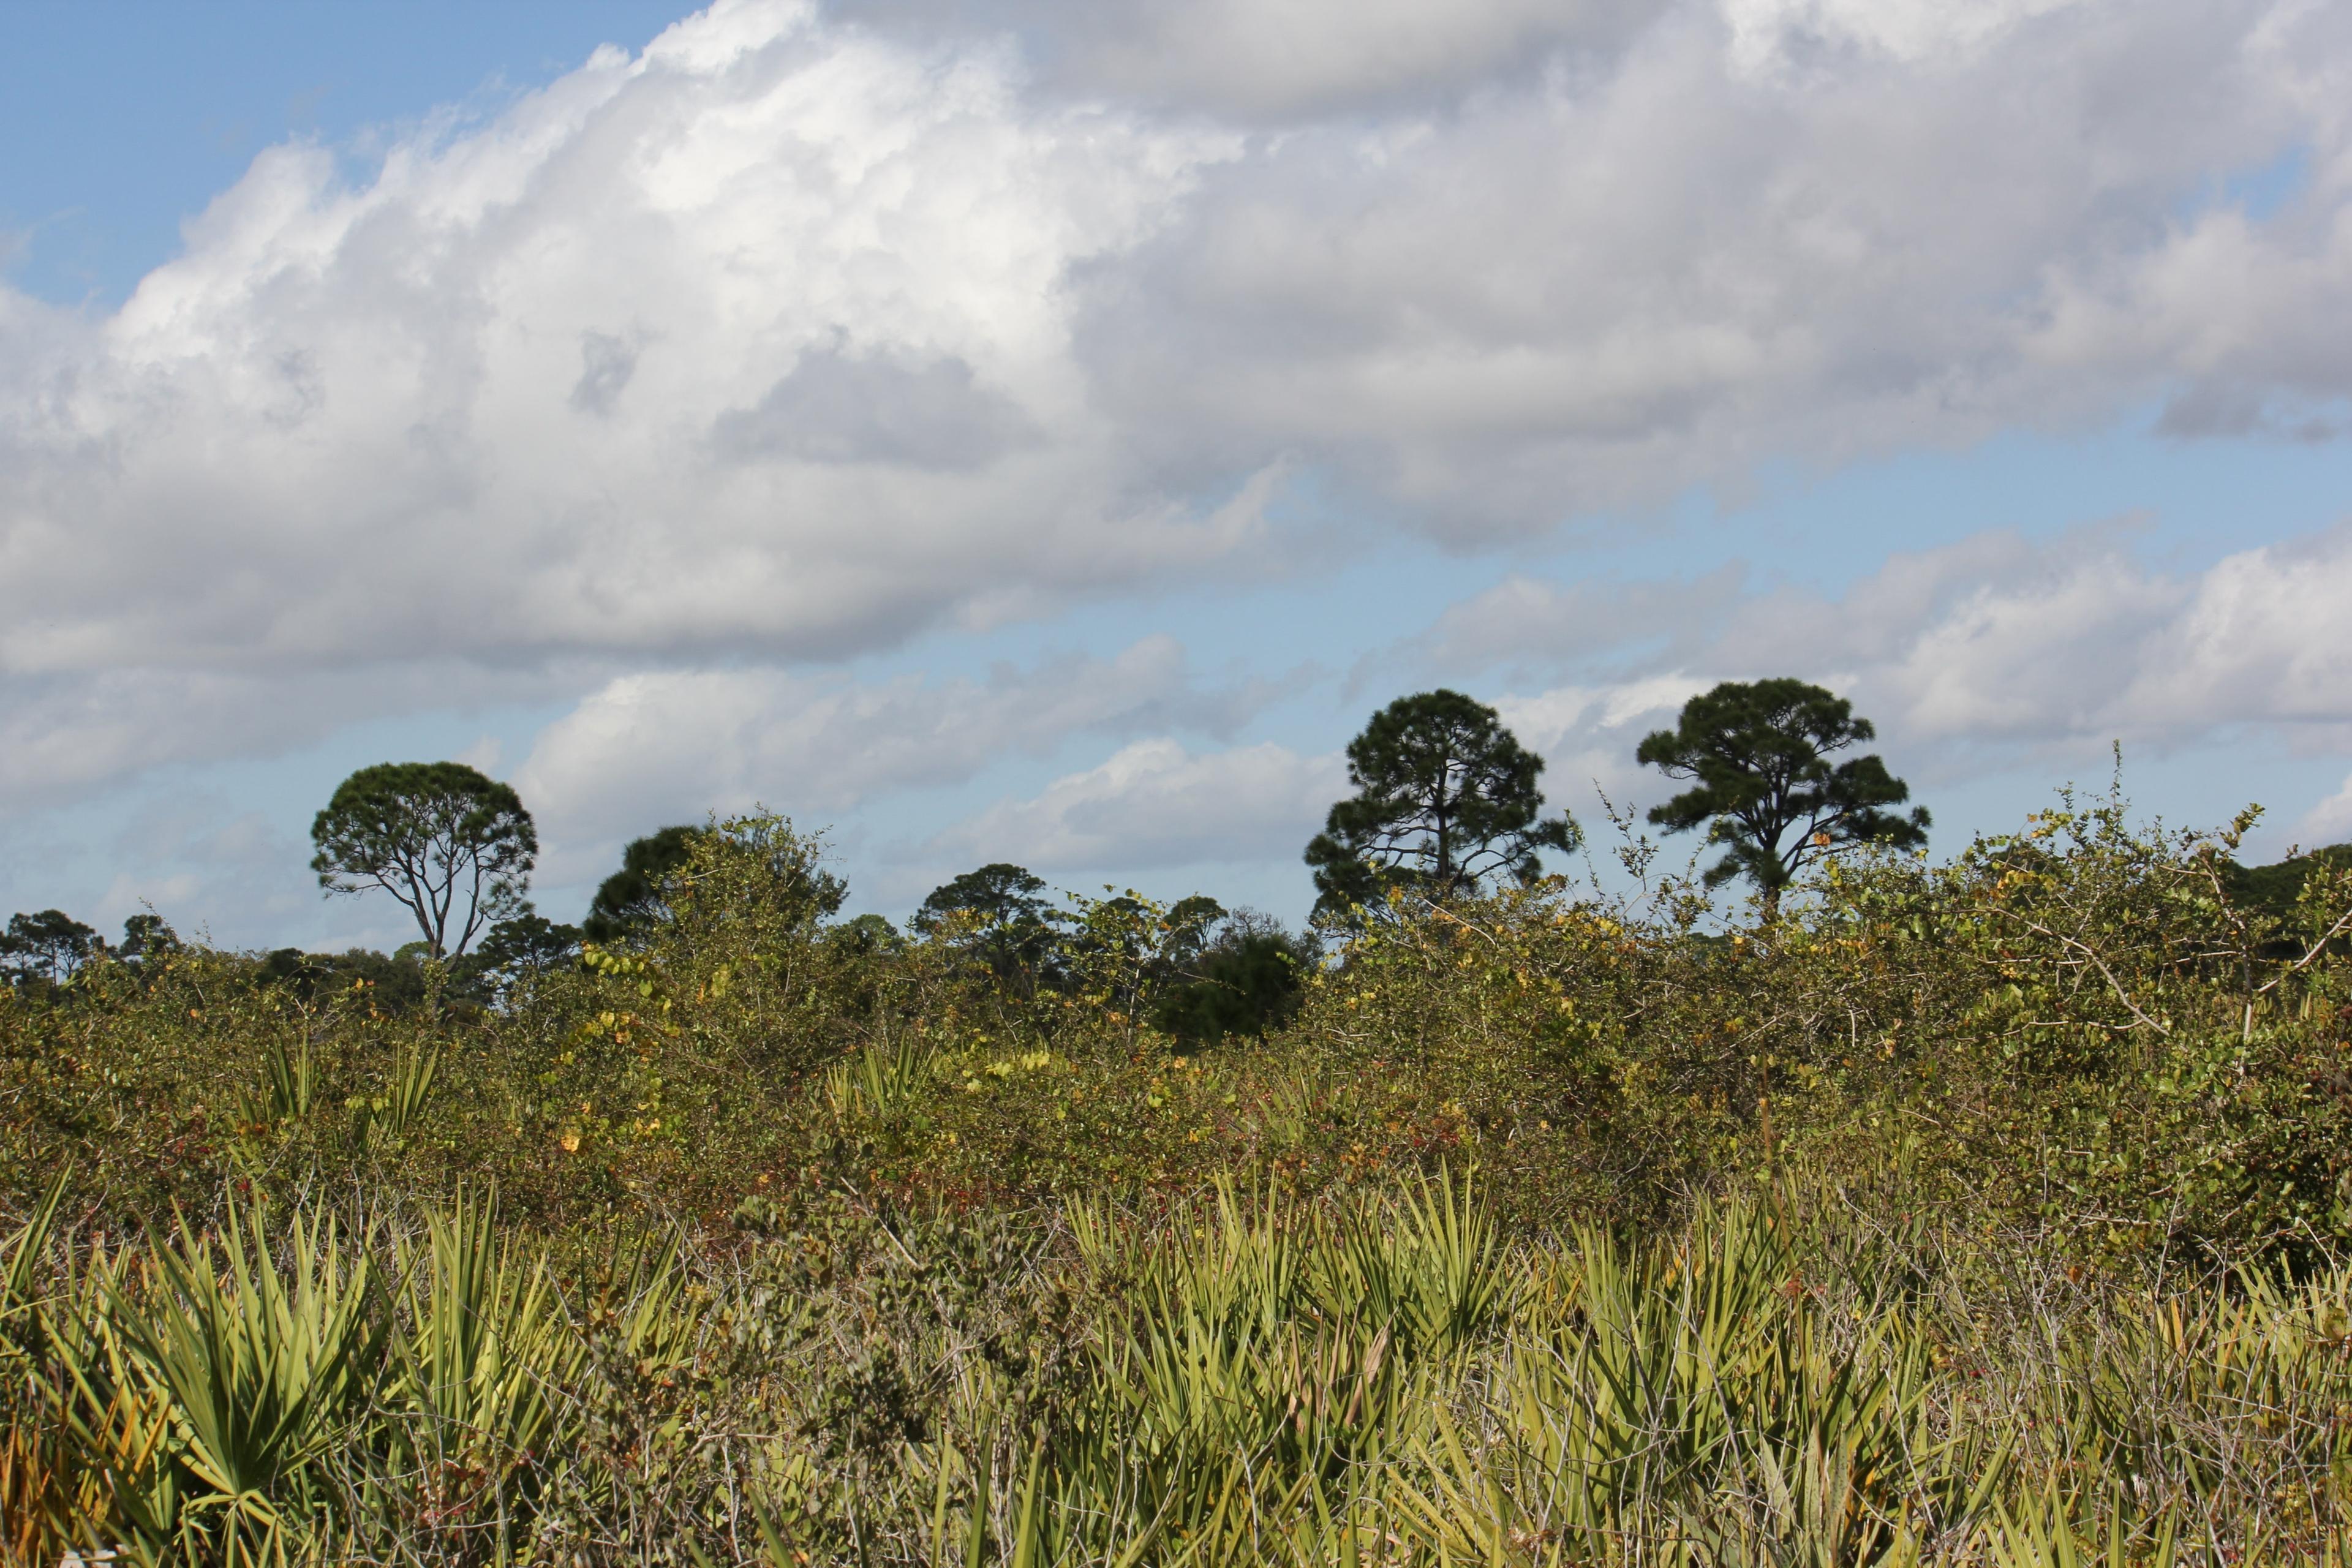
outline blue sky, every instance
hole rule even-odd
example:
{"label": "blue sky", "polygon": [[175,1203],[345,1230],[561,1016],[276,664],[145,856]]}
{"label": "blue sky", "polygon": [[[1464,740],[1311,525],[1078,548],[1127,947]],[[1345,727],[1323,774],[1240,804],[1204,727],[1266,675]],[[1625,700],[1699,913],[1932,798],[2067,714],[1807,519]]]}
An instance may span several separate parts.
{"label": "blue sky", "polygon": [[305,870],[307,819],[348,770],[387,758],[460,755],[515,782],[542,821],[541,908],[570,919],[633,833],[759,802],[831,829],[856,905],[895,914],[980,860],[1020,859],[1063,886],[1207,891],[1296,919],[1312,897],[1297,853],[1339,784],[1339,748],[1381,701],[1444,682],[1492,700],[1549,760],[1553,798],[1598,823],[1592,784],[1646,805],[1633,743],[1711,680],[1796,673],[1853,694],[1952,847],[2013,823],[2123,745],[2133,797],[2179,822],[2269,806],[2258,851],[2352,836],[2352,28],[2325,8],[2042,1],[1665,0],[1575,9],[1522,0],[1354,6],[1317,0],[1155,7],[740,0],[700,13],[647,5],[13,5],[0,18],[0,907],[59,907],[111,928],[143,903],[233,945],[397,943],[389,910],[320,899]]}
{"label": "blue sky", "polygon": [[179,251],[181,223],[240,177],[262,148],[292,138],[317,138],[364,167],[378,138],[398,135],[446,107],[485,113],[574,68],[603,42],[641,45],[680,15],[675,5],[579,0],[559,5],[447,5],[426,0],[154,5],[143,0],[22,0],[1,10],[0,132],[8,150],[0,216],[18,248],[9,273],[13,285],[58,302],[117,305],[145,274]]}

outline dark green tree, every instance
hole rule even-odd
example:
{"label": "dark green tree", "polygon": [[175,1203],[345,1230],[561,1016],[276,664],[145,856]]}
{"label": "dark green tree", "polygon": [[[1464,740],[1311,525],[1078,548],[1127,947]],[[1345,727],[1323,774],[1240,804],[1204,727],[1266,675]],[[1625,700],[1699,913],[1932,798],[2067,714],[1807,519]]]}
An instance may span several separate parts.
{"label": "dark green tree", "polygon": [[490,927],[474,955],[484,973],[516,978],[575,964],[583,935],[580,927],[549,921],[527,903],[519,913]]}
{"label": "dark green tree", "polygon": [[1725,682],[1688,701],[1675,730],[1654,731],[1640,743],[1636,760],[1696,786],[1649,811],[1649,822],[1676,833],[1708,825],[1707,843],[1725,847],[1725,857],[1704,874],[1710,888],[1744,875],[1757,886],[1766,921],[1777,919],[1782,892],[1804,867],[1853,844],[1874,843],[1905,849],[1924,844],[1932,819],[1924,806],[1901,816],[1886,810],[1909,799],[1909,786],[1890,774],[1880,757],[1869,753],[1832,763],[1832,755],[1875,737],[1871,721],[1854,716],[1849,702],[1817,686],[1788,678],[1747,683]]}
{"label": "dark green tree", "polygon": [[134,962],[143,962],[179,949],[182,944],[175,932],[163,918],[151,910],[126,918],[122,941],[117,952],[124,960]]}
{"label": "dark green tree", "polygon": [[677,934],[681,922],[694,923],[693,905],[698,884],[718,901],[705,900],[702,918],[721,908],[737,916],[789,923],[821,921],[835,914],[847,896],[846,884],[823,868],[821,841],[794,833],[787,819],[758,814],[724,821],[667,826],[633,841],[625,848],[623,868],[602,885],[581,927],[585,940],[604,946],[651,940],[658,933]]}
{"label": "dark green tree", "polygon": [[2295,855],[2273,864],[2244,868],[2231,862],[2225,868],[2225,886],[2233,899],[2283,922],[2293,918],[2306,880],[2315,872],[2338,871],[2352,864],[2352,844],[2337,844]]}
{"label": "dark green tree", "polygon": [[310,952],[289,947],[266,953],[256,977],[260,984],[281,987],[306,1002],[320,996],[349,994],[364,982],[367,1005],[388,1016],[405,1016],[423,1006],[432,988],[423,966],[415,953],[389,954],[357,947],[341,953]]}
{"label": "dark green tree", "polygon": [[2352,866],[2352,844],[2336,844],[2293,855],[2275,864],[2245,867],[2227,858],[2221,862],[2221,889],[2243,917],[2250,917],[2257,933],[2254,950],[2259,956],[2273,961],[2295,962],[2306,951],[2305,943],[2333,921],[2329,916],[2321,916],[2322,926],[2305,929],[2310,916],[2318,912],[2301,908],[2305,885],[2316,876],[2325,885]]}
{"label": "dark green tree", "polygon": [[1031,984],[1051,981],[1056,976],[1055,951],[1060,916],[1043,895],[1047,884],[1019,865],[992,863],[958,876],[932,891],[908,921],[912,930],[926,936],[949,934],[966,943],[1003,980]]}
{"label": "dark green tree", "polygon": [[1318,915],[1344,914],[1350,907],[1377,905],[1391,888],[1402,888],[1438,900],[1476,895],[1490,878],[1530,883],[1539,875],[1541,850],[1570,851],[1581,841],[1580,829],[1568,813],[1545,819],[1538,781],[1544,761],[1520,745],[1492,709],[1455,691],[1442,689],[1400,699],[1377,713],[1347,749],[1350,782],[1359,793],[1330,809],[1325,832],[1310,842],[1304,858],[1314,869]]}
{"label": "dark green tree", "polygon": [[1162,921],[1168,931],[1162,949],[1162,960],[1171,973],[1183,973],[1204,952],[1218,930],[1229,918],[1227,910],[1215,899],[1203,894],[1194,894],[1179,900],[1168,909]]}
{"label": "dark green tree", "polygon": [[646,931],[667,918],[667,907],[662,892],[666,879],[688,866],[696,836],[703,830],[692,825],[673,825],[631,841],[624,850],[622,868],[602,883],[580,928],[587,941],[608,946]]}
{"label": "dark green tree", "polygon": [[1187,1047],[1209,1046],[1235,1036],[1261,1036],[1294,1017],[1303,1001],[1307,978],[1320,957],[1314,940],[1294,934],[1265,917],[1244,911],[1223,919],[1188,957],[1175,982],[1160,987],[1150,1012],[1152,1025]]}
{"label": "dark green tree", "polygon": [[491,926],[472,952],[451,965],[457,994],[469,1000],[486,1004],[497,1003],[511,995],[518,986],[544,973],[577,966],[583,935],[579,927],[549,921],[526,901],[519,912]]}
{"label": "dark green tree", "polygon": [[413,915],[432,956],[446,959],[461,956],[481,931],[519,910],[538,848],[534,824],[512,788],[459,763],[383,763],[359,770],[344,781],[313,822],[314,870],[330,896],[380,889],[391,893]]}
{"label": "dark green tree", "polygon": [[905,948],[905,938],[887,918],[877,913],[868,912],[858,915],[830,929],[831,939],[848,951],[861,956],[894,953]]}
{"label": "dark green tree", "polygon": [[28,983],[52,988],[70,979],[89,960],[106,950],[96,930],[69,917],[58,909],[12,915],[0,940],[0,979],[21,985]]}

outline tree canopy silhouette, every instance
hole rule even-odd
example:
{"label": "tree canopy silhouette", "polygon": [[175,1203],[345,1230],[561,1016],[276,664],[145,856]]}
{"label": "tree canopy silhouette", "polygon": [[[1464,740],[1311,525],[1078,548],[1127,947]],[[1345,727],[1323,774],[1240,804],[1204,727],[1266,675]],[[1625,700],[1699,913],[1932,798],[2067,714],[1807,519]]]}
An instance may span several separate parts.
{"label": "tree canopy silhouette", "polygon": [[[1197,897],[1181,901],[1171,913],[1174,932],[1183,938],[1172,973],[1163,978],[1151,1005],[1152,1025],[1188,1047],[1213,1045],[1230,1037],[1262,1035],[1293,1018],[1304,1000],[1307,979],[1319,960],[1316,940],[1293,934],[1271,919],[1247,911],[1229,916],[1211,900]],[[1217,910],[1213,921],[1175,925],[1187,905]]]}
{"label": "tree canopy silhouette", "polygon": [[52,987],[69,980],[86,962],[105,951],[106,944],[94,929],[54,908],[36,912],[13,914],[0,936],[0,984],[38,984]]}
{"label": "tree canopy silhouette", "polygon": [[410,910],[433,957],[457,958],[485,927],[519,911],[538,847],[533,821],[512,788],[461,763],[382,763],[361,769],[343,781],[312,825],[313,869],[329,896],[383,889]]}
{"label": "tree canopy silhouette", "polygon": [[1503,726],[1495,710],[1455,691],[1442,689],[1399,699],[1377,713],[1347,749],[1349,778],[1358,794],[1331,806],[1325,829],[1305,850],[1318,892],[1318,916],[1380,902],[1391,888],[1406,888],[1436,899],[1473,896],[1489,878],[1506,877],[1525,884],[1540,874],[1540,850],[1572,851],[1581,836],[1569,814],[1545,819],[1537,779],[1545,764]]}
{"label": "tree canopy silhouette", "polygon": [[1749,683],[1725,682],[1686,702],[1675,730],[1654,731],[1640,743],[1636,760],[1695,786],[1650,811],[1647,820],[1674,833],[1708,824],[1707,843],[1724,846],[1725,857],[1704,874],[1710,888],[1744,875],[1757,886],[1767,921],[1777,918],[1781,892],[1805,866],[1855,842],[1912,847],[1923,844],[1932,818],[1923,806],[1901,816],[1886,810],[1909,799],[1909,785],[1890,774],[1879,756],[1866,753],[1832,764],[1831,755],[1874,737],[1874,726],[1853,714],[1851,703],[1817,686],[1785,677]]}
{"label": "tree canopy silhouette", "polygon": [[601,884],[582,923],[582,933],[589,942],[609,945],[648,929],[667,915],[661,889],[665,879],[688,865],[695,835],[701,830],[693,825],[672,825],[631,841],[624,850],[622,867]]}
{"label": "tree canopy silhouette", "polygon": [[925,935],[952,929],[961,921],[961,933],[973,950],[1001,978],[1050,979],[1058,915],[1043,896],[1047,884],[1022,867],[1008,863],[992,863],[960,875],[932,890],[910,920],[911,928]]}

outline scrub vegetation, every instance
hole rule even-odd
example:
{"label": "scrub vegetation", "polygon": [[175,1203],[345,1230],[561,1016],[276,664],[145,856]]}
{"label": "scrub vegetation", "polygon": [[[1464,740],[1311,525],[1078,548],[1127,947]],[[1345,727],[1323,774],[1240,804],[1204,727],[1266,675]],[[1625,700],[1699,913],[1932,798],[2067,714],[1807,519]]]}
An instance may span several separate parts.
{"label": "scrub vegetation", "polygon": [[2342,955],[2352,868],[2336,854],[2242,869],[2238,838],[2141,824],[2116,797],[2075,798],[1943,861],[1885,841],[1845,841],[1732,907],[1698,864],[1674,873],[1623,824],[1621,874],[1432,889],[1385,864],[1378,894],[1307,938],[1201,901],[1047,900],[1010,866],[986,868],[907,934],[844,907],[820,842],[770,816],[712,821],[646,857],[597,942],[486,941],[484,959],[292,960],[142,939],[21,973],[0,999],[0,1552],[30,1563],[103,1546],[142,1563],[1306,1564],[2340,1563],[2352,1544],[2352,969]]}

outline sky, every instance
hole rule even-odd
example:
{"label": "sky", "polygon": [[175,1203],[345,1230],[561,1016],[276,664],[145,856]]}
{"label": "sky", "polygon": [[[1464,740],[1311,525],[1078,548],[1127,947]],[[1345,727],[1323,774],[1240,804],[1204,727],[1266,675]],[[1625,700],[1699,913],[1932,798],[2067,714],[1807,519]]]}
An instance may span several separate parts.
{"label": "sky", "polygon": [[17,2],[0,8],[0,912],[56,907],[110,931],[142,908],[231,947],[396,945],[413,934],[389,900],[326,900],[308,868],[310,817],[357,766],[451,756],[512,783],[540,824],[539,908],[574,920],[635,835],[759,805],[826,833],[855,910],[901,916],[955,872],[1011,859],[1068,889],[1211,894],[1296,921],[1313,899],[1300,850],[1345,786],[1344,743],[1393,697],[1447,685],[1496,706],[1596,840],[1673,787],[1632,762],[1639,739],[1717,680],[1797,675],[1851,697],[1952,852],[2114,771],[2142,813],[2206,826],[2262,804],[2252,857],[2352,837],[2352,14],[2323,0],[723,0],[701,12],[632,0],[205,5]]}

